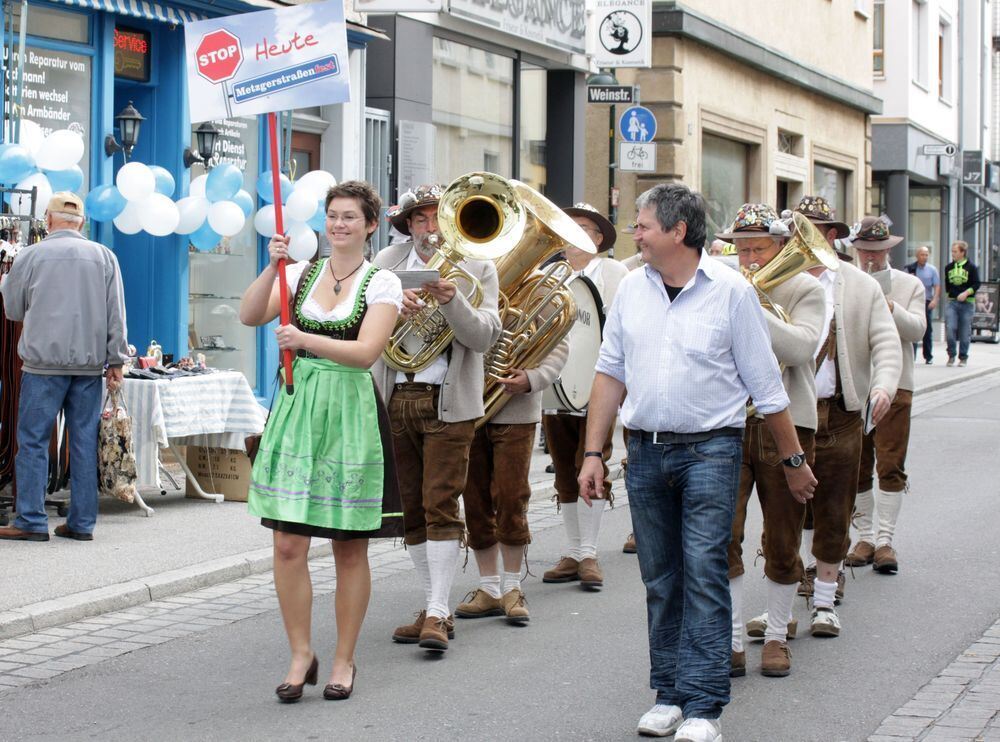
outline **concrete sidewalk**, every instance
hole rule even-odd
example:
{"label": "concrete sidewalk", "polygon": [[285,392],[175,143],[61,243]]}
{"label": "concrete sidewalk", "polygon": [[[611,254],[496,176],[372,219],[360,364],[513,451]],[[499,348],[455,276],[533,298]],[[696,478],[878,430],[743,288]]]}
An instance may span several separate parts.
{"label": "concrete sidewalk", "polygon": [[[48,543],[0,542],[0,639],[8,638],[269,570],[271,566],[271,534],[248,514],[244,503],[228,502],[220,504],[184,498],[182,491],[169,491],[164,497],[154,490],[142,494],[157,513],[145,518],[137,508],[116,501],[102,500],[100,518],[94,542],[82,543],[53,537]],[[1000,371],[1000,346],[975,342],[970,352],[970,364],[967,368],[945,367],[944,346],[937,346],[935,365],[927,366],[918,361],[916,372],[917,396]],[[552,476],[544,471],[549,458],[536,448],[531,475],[534,501],[553,495]],[[620,474],[620,461],[624,454],[620,434],[615,436],[616,448],[612,458],[614,476]],[[329,545],[318,541],[313,547],[313,556],[329,555]],[[54,516],[52,526],[61,520]]]}

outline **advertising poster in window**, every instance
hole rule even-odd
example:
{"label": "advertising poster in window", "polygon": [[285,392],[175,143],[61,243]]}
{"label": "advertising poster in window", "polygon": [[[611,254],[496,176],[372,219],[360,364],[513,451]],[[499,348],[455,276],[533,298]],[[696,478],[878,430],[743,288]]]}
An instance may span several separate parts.
{"label": "advertising poster in window", "polygon": [[996,332],[1000,331],[1000,282],[982,282],[975,296],[975,304],[972,322],[972,328],[978,330]]}

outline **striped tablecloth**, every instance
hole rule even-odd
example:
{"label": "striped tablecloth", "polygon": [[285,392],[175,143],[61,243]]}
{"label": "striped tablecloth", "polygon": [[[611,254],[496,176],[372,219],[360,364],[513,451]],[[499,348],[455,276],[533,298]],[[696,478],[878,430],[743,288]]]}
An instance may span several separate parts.
{"label": "striped tablecloth", "polygon": [[124,379],[124,396],[133,424],[133,441],[135,449],[139,487],[160,487],[158,464],[158,448],[168,446],[168,439],[176,445],[199,445],[244,450],[244,439],[247,435],[263,432],[267,411],[259,404],[243,374],[232,371],[197,376],[158,380]]}

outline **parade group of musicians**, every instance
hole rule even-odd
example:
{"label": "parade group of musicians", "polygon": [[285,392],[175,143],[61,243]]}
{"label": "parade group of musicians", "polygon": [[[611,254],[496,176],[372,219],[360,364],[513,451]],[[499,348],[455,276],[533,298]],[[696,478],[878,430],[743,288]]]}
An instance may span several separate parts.
{"label": "parade group of musicians", "polygon": [[[821,197],[804,197],[792,214],[764,204],[744,204],[725,233],[706,235],[705,201],[683,185],[659,185],[639,196],[633,237],[639,253],[623,263],[602,256],[618,238],[614,224],[587,203],[563,209],[589,237],[598,254],[568,246],[564,255],[574,274],[594,284],[607,315],[588,411],[543,410],[542,395],[573,357],[565,338],[533,368],[515,369],[499,381],[511,400],[484,425],[475,424],[484,414],[484,357],[502,332],[502,298],[494,262],[466,259],[461,265],[482,287],[476,303],[445,277],[405,291],[396,272],[422,269],[434,255],[442,187],[429,184],[409,193],[387,214],[396,230],[409,237],[366,260],[364,247],[378,226],[379,198],[368,185],[354,181],[333,187],[325,200],[330,257],[288,265],[292,323],[277,329],[278,346],[295,352],[294,395],[278,394],[254,463],[249,509],[274,531],[275,583],[293,657],[277,697],[292,703],[319,677],[310,635],[311,589],[307,559],[310,536],[332,539],[337,571],[337,646],[324,698],[350,698],[357,673],[354,652],[369,598],[368,538],[401,535],[425,595],[412,620],[394,629],[392,641],[445,653],[459,618],[501,617],[520,626],[531,619],[521,580],[525,550],[531,539],[528,515],[530,462],[540,422],[555,470],[555,488],[567,539],[559,560],[542,579],[597,590],[604,584],[597,548],[603,510],[613,499],[608,464],[618,417],[627,435],[626,489],[639,565],[647,596],[653,706],[638,723],[638,733],[698,742],[722,740],[720,716],[729,699],[730,677],[746,674],[745,634],[765,639],[758,667],[765,676],[786,676],[791,671],[792,603],[797,593],[812,599],[811,635],[839,636],[844,563],[893,575],[900,564],[892,542],[908,482],[905,467],[913,387],[913,344],[922,341],[926,326],[924,287],[918,278],[888,266],[889,250],[901,241],[885,217],[865,217],[852,231]],[[454,336],[446,350],[418,372],[396,371],[382,356],[396,324],[418,317],[432,300]],[[743,623],[744,525],[754,491],[764,515],[762,550],[768,592],[763,614]],[[269,244],[271,262],[243,296],[241,320],[264,325],[279,314],[278,264],[287,257],[288,239],[276,235]],[[808,245],[816,258],[763,293],[750,279],[782,254],[790,239]],[[479,573],[478,587],[453,608],[451,589],[464,544],[471,548]],[[742,271],[734,270],[706,249],[713,237],[733,244]],[[852,517],[859,532],[851,547]]]}

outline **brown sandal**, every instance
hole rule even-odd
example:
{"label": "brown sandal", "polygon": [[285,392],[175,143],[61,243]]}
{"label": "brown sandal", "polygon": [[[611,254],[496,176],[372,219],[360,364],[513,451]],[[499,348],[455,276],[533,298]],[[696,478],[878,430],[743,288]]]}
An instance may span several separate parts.
{"label": "brown sandal", "polygon": [[329,700],[345,700],[351,697],[354,686],[354,682],[357,672],[357,667],[355,663],[352,670],[352,683],[350,687],[345,687],[340,684],[327,684],[324,689],[323,694],[324,699]]}

